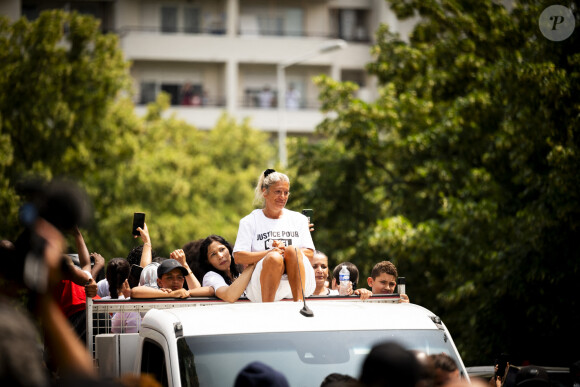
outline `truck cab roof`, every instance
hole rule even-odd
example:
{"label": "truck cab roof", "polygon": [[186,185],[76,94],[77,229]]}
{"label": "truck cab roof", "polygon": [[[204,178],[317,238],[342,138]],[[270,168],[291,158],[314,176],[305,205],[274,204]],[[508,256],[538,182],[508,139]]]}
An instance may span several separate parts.
{"label": "truck cab roof", "polygon": [[210,306],[198,308],[177,308],[161,310],[154,309],[147,313],[142,322],[142,328],[166,326],[173,328],[173,324],[182,323],[183,336],[200,336],[222,334],[241,334],[294,331],[298,332],[311,331],[340,331],[358,329],[372,330],[391,329],[413,329],[436,330],[440,328],[434,322],[435,315],[423,307],[414,304],[372,303],[355,300],[346,302],[334,302],[330,301],[309,303],[314,317],[306,317],[299,313],[302,307],[302,302],[223,304],[218,307]]}

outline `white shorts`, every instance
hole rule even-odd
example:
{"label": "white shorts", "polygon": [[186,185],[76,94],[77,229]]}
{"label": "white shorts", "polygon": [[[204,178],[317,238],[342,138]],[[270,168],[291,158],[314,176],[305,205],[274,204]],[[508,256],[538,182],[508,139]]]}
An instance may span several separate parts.
{"label": "white shorts", "polygon": [[[256,266],[246,289],[246,297],[253,302],[262,302],[261,285],[260,279],[263,263],[263,259],[261,259]],[[316,286],[314,270],[308,258],[303,253],[302,256],[305,272],[305,279],[304,296],[308,297],[312,295]],[[274,301],[278,301],[285,298],[292,298],[292,293],[287,274],[284,274],[281,278],[280,283],[276,292]]]}

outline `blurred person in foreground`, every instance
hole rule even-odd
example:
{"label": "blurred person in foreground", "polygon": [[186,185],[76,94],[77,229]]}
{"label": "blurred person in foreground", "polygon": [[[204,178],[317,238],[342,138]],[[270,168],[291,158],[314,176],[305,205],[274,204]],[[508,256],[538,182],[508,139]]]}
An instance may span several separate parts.
{"label": "blurred person in foreground", "polygon": [[456,363],[450,356],[445,353],[430,354],[429,357],[433,370],[433,386],[438,387],[447,386],[449,383],[461,381],[460,373]]}
{"label": "blurred person in foreground", "polygon": [[363,386],[370,387],[415,387],[421,378],[422,368],[414,353],[406,349],[396,342],[389,341],[375,344],[369,353],[366,357],[363,363],[359,379]]}
{"label": "blurred person in foreground", "polygon": [[[0,304],[0,348],[0,379],[3,385],[29,385],[42,386],[51,384],[51,377],[43,361],[43,356],[36,340],[38,334],[30,315],[35,316],[43,333],[45,348],[58,371],[56,377],[62,385],[95,381],[96,377],[91,357],[59,306],[54,294],[63,277],[63,273],[70,268],[64,254],[66,242],[63,234],[88,223],[90,216],[90,208],[86,194],[71,182],[55,180],[49,183],[39,180],[31,180],[18,187],[18,193],[28,201],[20,210],[20,219],[25,228],[14,243],[14,250],[3,252],[2,276],[6,282],[2,288],[3,298]],[[28,300],[27,312],[17,307],[16,293],[25,293]]]}

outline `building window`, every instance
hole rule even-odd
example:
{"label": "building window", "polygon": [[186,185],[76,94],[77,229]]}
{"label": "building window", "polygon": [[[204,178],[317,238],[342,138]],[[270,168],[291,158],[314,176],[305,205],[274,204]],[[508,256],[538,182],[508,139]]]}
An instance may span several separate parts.
{"label": "building window", "polygon": [[240,17],[240,34],[245,35],[283,36],[304,36],[303,18],[304,20],[303,10],[299,8],[278,8],[272,9],[259,7],[246,7],[242,9]]}
{"label": "building window", "polygon": [[221,95],[217,94],[213,95],[204,88],[202,83],[194,83],[186,82],[182,84],[157,82],[140,82],[140,88],[139,105],[145,105],[155,101],[159,92],[164,92],[168,94],[170,98],[170,106],[225,106],[225,98]]}
{"label": "building window", "polygon": [[162,83],[161,86],[161,91],[168,93],[170,96],[170,104],[173,105],[179,105],[181,101],[180,100],[180,95],[182,86],[180,84],[176,84]]}
{"label": "building window", "polygon": [[364,9],[336,9],[331,11],[331,22],[333,33],[333,35],[348,41],[362,41],[366,42],[370,39],[368,31],[369,19],[369,11]]}
{"label": "building window", "polygon": [[197,33],[201,32],[201,17],[199,8],[186,7],[184,10],[184,33]]}
{"label": "building window", "polygon": [[152,82],[142,82],[140,85],[140,104],[147,104],[155,101],[156,97],[156,84]]}
{"label": "building window", "polygon": [[36,20],[39,16],[40,14],[40,10],[38,5],[36,4],[23,4],[22,7],[22,16],[23,16],[30,21]]}
{"label": "building window", "polygon": [[355,83],[360,87],[365,87],[365,72],[362,70],[342,70],[341,73],[341,81],[347,81]]}
{"label": "building window", "polygon": [[167,33],[173,33],[177,32],[177,20],[178,22],[177,13],[177,7],[169,7],[163,6],[165,7],[161,7],[161,31]]}
{"label": "building window", "polygon": [[225,14],[217,12],[202,12],[202,8],[195,6],[160,6],[161,26],[161,31],[165,33],[175,33],[179,32],[189,34],[207,33],[216,34],[225,34]]}

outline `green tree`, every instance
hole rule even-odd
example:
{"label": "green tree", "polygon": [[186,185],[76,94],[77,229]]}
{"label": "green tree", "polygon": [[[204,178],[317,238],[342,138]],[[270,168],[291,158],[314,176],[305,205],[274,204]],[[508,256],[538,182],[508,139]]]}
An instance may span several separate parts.
{"label": "green tree", "polygon": [[61,176],[75,179],[88,193],[94,205],[94,221],[89,229],[83,231],[89,250],[101,253],[106,259],[125,256],[136,242],[130,232],[133,211],[145,211],[155,249],[164,255],[192,240],[215,233],[235,242],[239,219],[251,210],[255,179],[273,158],[274,150],[266,135],[251,128],[249,121],[238,122],[224,115],[212,131],[200,131],[174,117],[163,118],[162,114],[169,105],[167,96],[163,95],[151,105],[145,118],[136,116],[130,93],[129,63],[125,62],[116,36],[100,34],[97,21],[91,17],[50,10],[32,22],[23,18],[11,25],[5,18],[0,19],[0,164],[0,208],[5,219],[0,226],[0,237],[14,240],[20,230],[16,214],[23,198],[17,195],[15,187],[20,179],[32,175],[50,179]]}
{"label": "green tree", "polygon": [[172,250],[182,247],[185,243],[214,234],[223,235],[231,244],[235,241],[239,220],[251,211],[255,179],[273,157],[274,149],[265,134],[251,128],[248,121],[239,123],[224,114],[211,131],[200,131],[174,117],[162,118],[161,114],[169,105],[168,95],[162,95],[157,102],[148,106],[148,113],[141,124],[134,157],[124,166],[97,172],[92,184],[98,184],[100,210],[95,223],[99,227],[92,232],[96,239],[95,244],[108,254],[125,256],[133,244],[130,228],[133,211],[146,212],[146,220],[155,250],[167,257]]}
{"label": "green tree", "polygon": [[294,187],[299,200],[318,210],[316,244],[340,260],[352,260],[365,275],[378,260],[391,259],[408,279],[408,290],[413,300],[438,313],[448,325],[467,364],[489,364],[500,350],[543,364],[572,362],[579,343],[580,306],[574,284],[580,270],[580,255],[577,243],[580,217],[579,138],[580,59],[578,33],[559,43],[544,38],[538,27],[538,16],[551,2],[522,1],[509,10],[497,2],[457,0],[428,1],[402,0],[391,4],[401,18],[419,14],[421,18],[407,44],[382,25],[373,50],[376,60],[368,65],[369,72],[377,76],[381,85],[381,97],[369,104],[355,98],[355,85],[338,83],[322,76],[318,81],[325,112],[335,112],[317,130],[329,139],[316,144],[299,144],[293,158],[298,180]]}
{"label": "green tree", "polygon": [[127,114],[113,109],[118,93],[129,87],[128,65],[118,47],[118,38],[113,35],[104,35],[99,32],[97,21],[90,17],[58,11],[44,12],[33,23],[23,18],[11,25],[6,18],[0,18],[0,160],[0,209],[5,219],[0,227],[0,233],[5,237],[13,238],[18,229],[16,216],[20,201],[14,189],[16,182],[28,176],[35,175],[50,179],[61,175],[81,181],[94,169],[112,167],[130,157],[133,150],[124,138],[130,136],[130,131],[126,132],[117,123],[128,119]]}

